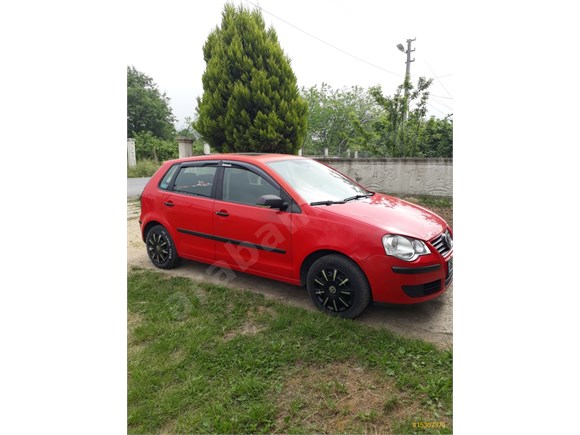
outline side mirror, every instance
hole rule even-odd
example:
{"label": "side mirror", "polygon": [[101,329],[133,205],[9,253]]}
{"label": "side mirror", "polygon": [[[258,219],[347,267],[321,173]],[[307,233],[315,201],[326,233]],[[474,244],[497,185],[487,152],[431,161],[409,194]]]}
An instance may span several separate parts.
{"label": "side mirror", "polygon": [[282,211],[288,208],[289,204],[276,195],[268,194],[270,195],[263,195],[258,199],[256,204],[260,206],[268,207],[274,209],[278,209]]}

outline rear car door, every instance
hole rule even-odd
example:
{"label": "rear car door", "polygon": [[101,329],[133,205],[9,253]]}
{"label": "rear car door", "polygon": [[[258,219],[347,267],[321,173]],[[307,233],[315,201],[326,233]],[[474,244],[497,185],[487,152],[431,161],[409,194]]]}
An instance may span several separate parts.
{"label": "rear car door", "polygon": [[210,261],[215,260],[215,241],[210,237],[213,233],[213,216],[215,184],[214,182],[218,167],[218,161],[201,161],[182,164],[178,169],[169,186],[163,205],[165,217],[172,227],[175,241],[179,255],[189,258]]}
{"label": "rear car door", "polygon": [[216,241],[216,260],[224,262],[235,269],[243,271],[254,271],[266,276],[278,277],[290,277],[292,268],[291,236],[292,214],[289,210],[284,211],[262,207],[255,204],[262,195],[272,194],[281,197],[285,195],[273,178],[257,167],[247,164],[224,162],[221,177],[222,181],[217,191],[214,206],[214,230]]}

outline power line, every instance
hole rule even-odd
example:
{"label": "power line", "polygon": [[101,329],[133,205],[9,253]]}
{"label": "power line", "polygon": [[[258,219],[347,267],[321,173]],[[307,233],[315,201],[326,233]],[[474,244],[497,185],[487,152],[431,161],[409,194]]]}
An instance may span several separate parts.
{"label": "power line", "polygon": [[449,97],[443,96],[438,95],[430,94],[432,96],[445,99],[449,99],[453,100],[453,97]]}
{"label": "power line", "polygon": [[427,102],[427,106],[428,104],[429,106],[445,116],[449,115],[449,113],[445,113],[436,107],[431,104],[432,103]]}
{"label": "power line", "polygon": [[427,61],[423,59],[423,60],[428,67],[431,71],[439,83],[447,93],[450,97],[452,97],[451,93],[447,90],[441,81],[438,77],[430,66],[428,62]]}
{"label": "power line", "polygon": [[453,109],[444,103],[440,101],[439,100],[436,96],[430,94],[430,97],[434,97],[432,98],[439,104],[450,110],[454,110]]}
{"label": "power line", "polygon": [[[386,69],[342,49],[304,30],[282,18],[266,10],[259,5],[248,0],[243,0],[247,3],[253,6],[282,22],[304,34],[338,51],[357,60],[375,68],[396,76],[403,79],[405,76]],[[433,74],[435,79],[437,79],[443,88],[451,97],[445,97],[441,96],[440,98],[447,98],[454,99],[439,79],[453,75],[449,74],[441,76],[436,76],[431,67],[427,63],[427,65]],[[428,102],[427,103],[429,106],[440,113],[445,116],[450,115],[442,111]],[[438,103],[451,110],[451,108],[438,101]]]}
{"label": "power line", "polygon": [[327,42],[316,36],[306,31],[283,19],[275,15],[264,9],[258,5],[248,0],[243,0],[246,2],[256,7],[262,11],[290,26],[297,30],[318,41],[332,48],[357,60],[380,70],[396,76],[401,78],[405,77],[400,74],[393,72],[379,66],[348,52],[332,44]]}

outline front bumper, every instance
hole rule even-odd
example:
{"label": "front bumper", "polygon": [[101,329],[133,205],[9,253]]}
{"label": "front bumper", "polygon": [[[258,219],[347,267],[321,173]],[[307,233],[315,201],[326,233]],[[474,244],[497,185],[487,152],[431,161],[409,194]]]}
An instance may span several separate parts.
{"label": "front bumper", "polygon": [[430,300],[442,295],[451,284],[453,276],[453,251],[444,257],[437,253],[421,257],[415,261],[410,263],[384,255],[375,255],[368,258],[361,265],[367,276],[372,290],[373,301],[379,303],[412,304]]}

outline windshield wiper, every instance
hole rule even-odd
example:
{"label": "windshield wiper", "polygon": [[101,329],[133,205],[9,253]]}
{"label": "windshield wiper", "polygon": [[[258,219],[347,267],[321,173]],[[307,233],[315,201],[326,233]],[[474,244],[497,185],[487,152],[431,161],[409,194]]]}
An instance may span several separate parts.
{"label": "windshield wiper", "polygon": [[372,196],[376,193],[373,192],[370,192],[366,194],[361,194],[349,197],[344,199],[343,201],[346,202],[353,200],[355,200],[360,198],[364,198]]}
{"label": "windshield wiper", "polygon": [[311,206],[324,205],[328,206],[334,204],[342,204],[346,203],[343,201],[339,201],[328,200],[324,201],[320,201],[312,202],[310,204]]}

